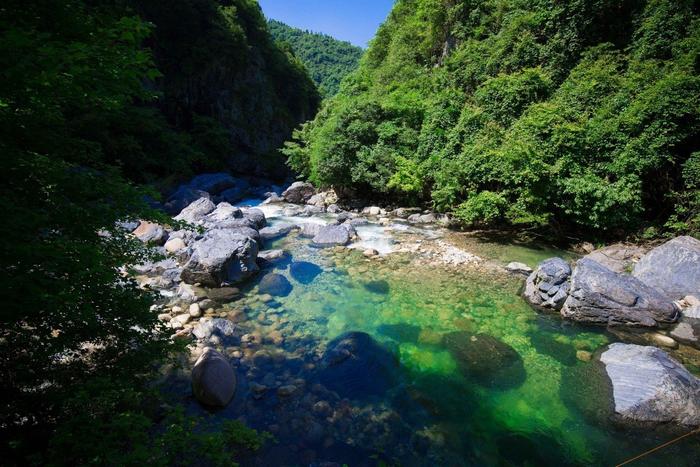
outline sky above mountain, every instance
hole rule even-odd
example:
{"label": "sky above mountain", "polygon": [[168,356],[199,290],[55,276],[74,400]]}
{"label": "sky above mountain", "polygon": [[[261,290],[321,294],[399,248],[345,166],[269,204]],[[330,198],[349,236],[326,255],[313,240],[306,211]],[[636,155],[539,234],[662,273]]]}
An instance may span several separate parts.
{"label": "sky above mountain", "polygon": [[328,34],[338,39],[347,41],[362,47],[366,47],[368,42],[372,39],[378,27],[385,19],[390,11],[394,0],[258,0],[266,17],[280,21],[295,27]]}

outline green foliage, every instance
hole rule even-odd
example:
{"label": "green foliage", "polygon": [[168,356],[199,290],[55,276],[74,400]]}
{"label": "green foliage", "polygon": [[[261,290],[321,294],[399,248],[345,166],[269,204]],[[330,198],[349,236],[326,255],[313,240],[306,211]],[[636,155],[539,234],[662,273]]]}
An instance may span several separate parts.
{"label": "green foliage", "polygon": [[[304,172],[317,184],[357,189],[361,192],[401,200],[409,194],[443,211],[450,211],[467,224],[496,223],[616,236],[654,225],[657,232],[698,232],[698,189],[693,178],[700,128],[700,19],[693,1],[648,0],[643,2],[603,0],[448,2],[433,0],[400,0],[379,30],[357,71],[346,79],[340,91],[288,145],[296,161],[303,160]],[[386,137],[389,127],[396,137]]]}
{"label": "green foliage", "polygon": [[273,38],[283,44],[288,44],[293,52],[304,64],[324,97],[334,96],[339,90],[341,81],[350,73],[358,67],[360,59],[363,53],[362,49],[347,42],[341,41],[327,35],[306,31],[292,27],[275,20],[268,20],[268,27]]}
{"label": "green foliage", "polygon": [[[135,184],[185,174],[188,170],[219,164],[230,142],[220,120],[205,114],[193,114],[189,130],[172,122],[154,105],[162,95],[154,91],[153,80],[164,79],[145,45],[154,27],[117,1],[25,2],[9,0],[0,9],[0,151],[3,155],[3,170],[0,176],[0,207],[3,211],[0,280],[4,303],[0,315],[0,388],[4,396],[0,409],[0,451],[7,465],[46,464],[171,464],[176,461],[187,464],[198,455],[225,453],[227,464],[231,459],[230,438],[242,439],[249,447],[255,447],[252,438],[238,427],[228,427],[219,435],[201,435],[188,418],[176,417],[172,424],[159,425],[160,415],[146,408],[159,406],[148,390],[156,368],[182,349],[150,309],[154,297],[123,272],[124,266],[141,263],[154,256],[119,223],[141,219],[168,222],[164,216],[150,209],[144,200],[158,195]],[[256,3],[247,2],[260,19],[261,34],[268,34]],[[175,445],[186,434],[190,444]]]}

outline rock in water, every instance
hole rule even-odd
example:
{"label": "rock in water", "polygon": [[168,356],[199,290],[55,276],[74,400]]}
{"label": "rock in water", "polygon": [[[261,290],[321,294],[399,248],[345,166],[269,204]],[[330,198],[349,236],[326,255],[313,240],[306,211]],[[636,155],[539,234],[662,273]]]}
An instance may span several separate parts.
{"label": "rock in water", "polygon": [[282,196],[287,202],[297,204],[304,204],[315,194],[315,190],[313,186],[309,183],[301,182],[294,182],[288,189],[283,192]]}
{"label": "rock in water", "polygon": [[363,284],[364,288],[369,291],[377,294],[384,295],[388,294],[390,290],[390,284],[385,280],[377,280],[375,281],[371,281]]}
{"label": "rock in water", "polygon": [[671,240],[645,254],[634,268],[633,276],[637,278],[649,286],[662,292],[674,301],[688,295],[700,296],[700,241],[690,236],[682,236]]}
{"label": "rock in water", "polygon": [[180,212],[174,219],[180,221],[191,223],[196,223],[200,221],[208,214],[215,210],[216,206],[209,198],[200,198],[189,205]]}
{"label": "rock in water", "polygon": [[534,306],[546,309],[560,310],[564,303],[568,295],[570,286],[569,280],[571,275],[571,269],[568,263],[560,258],[552,258],[542,261],[535,271],[527,278],[524,294],[524,298]]}
{"label": "rock in water", "polygon": [[399,364],[395,355],[376,342],[371,336],[363,332],[349,332],[338,337],[329,343],[327,349],[322,358],[319,377],[322,384],[340,395],[352,399],[362,399],[371,395],[381,395],[396,384]]}
{"label": "rock in water", "polygon": [[632,276],[617,274],[594,261],[584,258],[578,261],[572,277],[570,294],[561,311],[562,316],[576,321],[604,325],[626,325],[654,327],[659,323],[672,323],[678,318],[679,310],[670,300]]}
{"label": "rock in water", "polygon": [[291,292],[293,288],[291,284],[287,279],[287,278],[279,274],[273,273],[265,275],[260,282],[258,287],[261,294],[268,294],[274,296],[287,296]]}
{"label": "rock in water", "polygon": [[606,267],[614,272],[619,273],[631,272],[634,265],[645,253],[645,249],[639,246],[634,245],[614,244],[593,251],[584,257],[594,261]]}
{"label": "rock in water", "polygon": [[310,284],[323,271],[320,267],[315,264],[309,262],[301,261],[291,263],[290,267],[290,271],[292,278],[303,284]]}
{"label": "rock in water", "polygon": [[654,347],[618,343],[614,343],[601,356],[601,360],[612,383],[615,412],[625,419],[644,422],[671,422],[695,426],[700,424],[700,380],[688,372],[681,364],[674,360],[665,352]]}
{"label": "rock in water", "polygon": [[295,226],[289,223],[282,223],[274,226],[265,227],[260,230],[260,237],[264,240],[272,240],[283,237],[288,234],[293,230]]}
{"label": "rock in water", "polygon": [[341,225],[331,225],[322,227],[316,236],[313,237],[312,242],[314,246],[323,248],[341,245],[346,245],[350,240],[350,233],[348,229]]}
{"label": "rock in water", "polygon": [[247,219],[253,223],[253,228],[260,229],[266,226],[267,221],[263,211],[259,209],[255,208],[246,208],[243,212],[243,218]]}
{"label": "rock in water", "polygon": [[198,339],[206,340],[213,335],[217,336],[223,341],[234,336],[236,329],[235,324],[229,320],[220,318],[213,319],[201,322],[196,325],[193,330],[193,335]]}
{"label": "rock in water", "polygon": [[231,366],[224,356],[211,348],[207,348],[194,365],[192,372],[192,388],[195,398],[202,404],[213,407],[225,407],[232,399],[236,389],[236,376]]}
{"label": "rock in water", "polygon": [[223,229],[217,229],[206,232],[202,239],[193,244],[190,258],[183,268],[181,276],[184,281],[191,284],[198,283],[212,287],[219,287],[225,284],[239,283],[256,273],[259,269],[256,262],[258,250],[257,243],[251,238],[234,231]]}
{"label": "rock in water", "polygon": [[458,331],[445,335],[443,342],[457,363],[461,373],[468,379],[484,387],[496,389],[508,389],[522,385],[526,377],[523,361],[517,351],[507,344],[492,336],[484,334],[475,334],[464,331]]}

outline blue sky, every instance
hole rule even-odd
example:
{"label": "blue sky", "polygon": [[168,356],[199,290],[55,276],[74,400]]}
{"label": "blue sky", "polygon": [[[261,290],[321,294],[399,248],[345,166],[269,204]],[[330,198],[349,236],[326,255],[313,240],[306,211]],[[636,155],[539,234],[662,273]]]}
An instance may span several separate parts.
{"label": "blue sky", "polygon": [[258,0],[266,17],[278,20],[295,27],[324,33],[365,48],[369,40],[373,38],[378,27],[386,18],[393,4],[393,0]]}

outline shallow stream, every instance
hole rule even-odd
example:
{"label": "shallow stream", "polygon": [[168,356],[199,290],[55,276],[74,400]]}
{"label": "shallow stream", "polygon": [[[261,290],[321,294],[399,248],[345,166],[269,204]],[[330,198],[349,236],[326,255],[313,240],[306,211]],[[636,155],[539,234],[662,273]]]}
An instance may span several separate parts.
{"label": "shallow stream", "polygon": [[[447,233],[397,224],[386,226],[375,224],[357,227],[360,238],[354,249],[316,249],[295,233],[265,246],[287,250],[290,256],[262,271],[283,274],[293,286],[290,295],[279,297],[260,296],[255,282],[244,289],[245,296],[225,309],[245,313],[246,319],[237,325],[255,339],[227,348],[238,368],[239,385],[234,401],[225,410],[214,413],[215,420],[238,417],[255,428],[270,431],[277,440],[248,462],[252,465],[320,465],[324,462],[354,465],[614,465],[679,434],[684,430],[621,427],[610,421],[610,390],[593,355],[616,338],[598,328],[585,328],[533,310],[518,296],[524,280],[495,268],[476,265],[461,267],[420,259],[420,251],[388,254],[408,243],[437,241]],[[485,242],[476,252],[491,266],[520,260],[533,267],[541,260],[564,251]],[[700,440],[690,438],[637,465],[697,465]],[[360,365],[342,364],[337,372],[323,370],[335,338],[349,332],[365,334],[351,334]],[[326,222],[328,218],[285,218],[279,207],[264,207],[270,225],[281,222]],[[365,248],[376,248],[382,255],[370,259],[362,255]],[[269,389],[253,398],[252,386],[263,385]],[[205,413],[194,401],[190,401],[191,412]],[[289,266],[303,261],[317,265],[319,270],[307,265]],[[188,393],[183,379],[182,394]]]}

